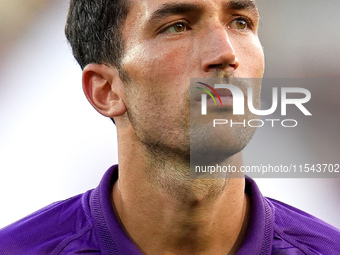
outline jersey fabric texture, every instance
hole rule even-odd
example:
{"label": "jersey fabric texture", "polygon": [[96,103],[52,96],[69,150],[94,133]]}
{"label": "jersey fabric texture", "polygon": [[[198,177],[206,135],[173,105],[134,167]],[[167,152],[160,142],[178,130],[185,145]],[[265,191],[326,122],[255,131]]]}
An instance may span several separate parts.
{"label": "jersey fabric texture", "polygon": [[[30,215],[23,219],[0,230],[0,255],[29,255],[82,254],[101,254],[132,255],[143,254],[129,238],[118,219],[111,204],[111,190],[118,177],[118,166],[113,166],[105,174],[101,182],[97,188],[64,201],[54,203]],[[251,200],[251,213],[246,236],[242,245],[237,254],[247,255],[268,254],[318,254],[329,255],[340,254],[340,231],[324,222],[302,211],[275,200],[263,197],[254,181],[247,177],[245,191]]]}

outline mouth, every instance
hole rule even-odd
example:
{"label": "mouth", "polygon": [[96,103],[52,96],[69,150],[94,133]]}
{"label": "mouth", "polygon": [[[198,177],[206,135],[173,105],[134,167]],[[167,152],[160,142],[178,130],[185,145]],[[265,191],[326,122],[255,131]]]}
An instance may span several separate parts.
{"label": "mouth", "polygon": [[200,84],[204,86],[197,86],[194,93],[192,93],[193,98],[195,102],[196,101],[202,102],[203,99],[204,101],[202,94],[206,99],[206,103],[208,107],[214,107],[225,108],[225,107],[229,108],[233,106],[233,96],[230,90],[225,88],[221,88],[215,89],[211,85],[204,83],[198,82],[196,83]]}
{"label": "mouth", "polygon": [[[216,89],[217,95],[213,95],[217,104],[217,106],[222,108],[227,107],[229,108],[233,106],[233,96],[230,90],[228,89]],[[207,98],[207,106],[216,106],[215,102],[214,102],[213,98],[208,95]]]}

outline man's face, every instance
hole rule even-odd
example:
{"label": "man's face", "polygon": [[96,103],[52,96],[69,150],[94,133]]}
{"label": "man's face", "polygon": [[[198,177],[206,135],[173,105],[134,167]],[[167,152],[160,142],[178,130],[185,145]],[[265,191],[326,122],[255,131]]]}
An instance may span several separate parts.
{"label": "man's face", "polygon": [[[130,122],[138,139],[148,146],[171,152],[181,152],[184,156],[188,156],[190,152],[190,78],[232,77],[243,78],[261,78],[264,70],[264,62],[263,51],[258,38],[257,29],[259,16],[253,1],[249,0],[132,0],[130,11],[123,27],[123,37],[125,45],[125,50],[122,62],[122,70],[130,77],[125,87],[125,101]],[[234,147],[239,143],[240,134],[231,133],[225,137],[226,141]],[[258,96],[260,88],[256,87],[254,94]],[[253,134],[245,134],[249,139]]]}

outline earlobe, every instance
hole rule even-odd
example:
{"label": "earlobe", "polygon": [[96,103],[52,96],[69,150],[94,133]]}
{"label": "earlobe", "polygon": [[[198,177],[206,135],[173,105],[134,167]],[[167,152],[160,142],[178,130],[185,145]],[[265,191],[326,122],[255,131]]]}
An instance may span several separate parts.
{"label": "earlobe", "polygon": [[118,72],[114,67],[101,64],[97,64],[91,63],[84,68],[82,80],[84,93],[91,104],[98,112],[105,116],[110,117],[116,117],[121,115],[126,112],[126,107],[123,98],[123,87]]}

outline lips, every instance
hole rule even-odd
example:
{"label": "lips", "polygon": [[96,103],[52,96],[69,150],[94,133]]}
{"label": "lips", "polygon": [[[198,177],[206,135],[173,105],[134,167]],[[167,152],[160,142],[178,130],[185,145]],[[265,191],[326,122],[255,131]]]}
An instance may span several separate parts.
{"label": "lips", "polygon": [[[210,107],[232,107],[233,101],[233,96],[230,90],[225,88],[219,88],[214,90],[218,93],[212,92],[209,88],[208,90],[214,98],[207,94],[207,106]],[[206,94],[203,90],[199,89],[195,88],[196,89],[191,90],[191,98],[195,101],[201,102],[202,98],[201,96],[202,94]],[[214,100],[215,99],[217,106],[215,104]],[[222,101],[222,106],[221,104]]]}
{"label": "lips", "polygon": [[[224,90],[226,89],[215,89],[214,86],[207,83],[204,83],[198,82],[193,86],[191,88],[190,93],[191,99],[193,99],[195,101],[201,101],[201,94],[207,94],[207,93],[203,91],[209,91],[213,97],[217,100],[215,101],[219,101],[218,97],[220,96],[220,92],[222,96],[224,96],[226,92]],[[208,97],[210,97],[209,94]],[[215,93],[216,92],[218,93]]]}
{"label": "lips", "polygon": [[229,97],[231,96],[232,98],[232,94],[230,90],[229,89],[225,89],[221,88],[220,89],[216,89],[216,91],[220,97]]}
{"label": "lips", "polygon": [[[221,99],[222,105],[220,103],[217,97],[217,96],[214,95],[217,105],[217,107],[227,107],[229,108],[233,106],[233,97],[231,91],[228,89],[216,89],[216,91]],[[214,100],[209,96],[207,96],[207,106],[210,107],[216,107]]]}

